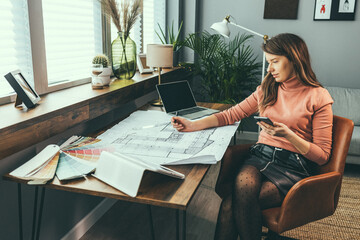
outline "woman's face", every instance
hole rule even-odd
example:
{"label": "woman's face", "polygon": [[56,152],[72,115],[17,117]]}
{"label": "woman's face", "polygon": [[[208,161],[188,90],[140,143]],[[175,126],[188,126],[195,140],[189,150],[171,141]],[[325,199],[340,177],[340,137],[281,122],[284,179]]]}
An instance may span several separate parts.
{"label": "woman's face", "polygon": [[270,74],[271,73],[274,78],[276,82],[283,82],[295,76],[295,73],[293,65],[285,56],[273,55],[274,54],[265,53],[265,55],[266,59],[269,64],[267,70]]}

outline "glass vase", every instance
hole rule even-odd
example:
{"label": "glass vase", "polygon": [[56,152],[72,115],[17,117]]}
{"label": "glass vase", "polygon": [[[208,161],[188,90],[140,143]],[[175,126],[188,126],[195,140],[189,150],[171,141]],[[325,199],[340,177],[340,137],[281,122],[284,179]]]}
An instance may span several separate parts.
{"label": "glass vase", "polygon": [[128,36],[121,32],[118,32],[118,36],[112,43],[112,67],[114,75],[119,79],[131,79],[135,75],[136,71],[136,45],[134,41]]}

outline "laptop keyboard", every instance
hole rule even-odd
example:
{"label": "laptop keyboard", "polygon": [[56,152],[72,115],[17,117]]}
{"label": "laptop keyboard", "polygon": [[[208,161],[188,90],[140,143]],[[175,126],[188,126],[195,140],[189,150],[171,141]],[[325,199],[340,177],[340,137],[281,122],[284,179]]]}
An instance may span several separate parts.
{"label": "laptop keyboard", "polygon": [[207,110],[202,108],[196,107],[193,108],[187,109],[186,110],[182,110],[178,112],[178,115],[185,115],[195,113],[197,112]]}

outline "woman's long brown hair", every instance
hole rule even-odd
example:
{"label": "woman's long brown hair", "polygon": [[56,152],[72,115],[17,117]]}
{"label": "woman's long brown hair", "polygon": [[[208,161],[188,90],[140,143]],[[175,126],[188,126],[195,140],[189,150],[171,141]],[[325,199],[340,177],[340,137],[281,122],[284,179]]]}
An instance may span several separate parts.
{"label": "woman's long brown hair", "polygon": [[[287,33],[283,33],[275,36],[262,45],[262,50],[267,53],[280,56],[285,56],[293,65],[294,69],[297,79],[305,85],[316,87],[323,87],[318,81],[315,74],[312,69],[310,61],[310,56],[305,42],[298,36],[294,34]],[[279,84],[275,80],[271,74],[267,73],[261,85],[263,96],[262,100],[259,105],[259,112],[262,113],[266,107],[274,104],[277,100],[277,96]]]}

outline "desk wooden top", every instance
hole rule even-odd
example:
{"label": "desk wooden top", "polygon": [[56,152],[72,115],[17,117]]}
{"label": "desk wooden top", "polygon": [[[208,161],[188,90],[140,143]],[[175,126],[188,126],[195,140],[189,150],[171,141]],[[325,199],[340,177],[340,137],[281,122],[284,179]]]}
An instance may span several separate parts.
{"label": "desk wooden top", "polygon": [[[137,197],[133,198],[91,176],[87,176],[87,179],[78,179],[65,182],[60,182],[56,177],[50,182],[42,186],[54,189],[91,195],[116,199],[165,207],[186,210],[187,207],[208,170],[210,165],[193,164],[191,165],[186,165],[170,166],[169,168],[182,173],[186,176],[184,180],[177,179],[160,174],[151,172],[145,172],[145,173],[140,186]],[[199,103],[199,105],[206,107],[222,110],[229,108],[232,105],[226,104]],[[3,178],[7,180],[13,181],[21,183],[26,183],[27,181],[16,178],[6,173]]]}

